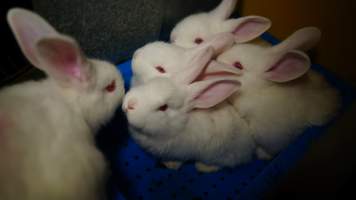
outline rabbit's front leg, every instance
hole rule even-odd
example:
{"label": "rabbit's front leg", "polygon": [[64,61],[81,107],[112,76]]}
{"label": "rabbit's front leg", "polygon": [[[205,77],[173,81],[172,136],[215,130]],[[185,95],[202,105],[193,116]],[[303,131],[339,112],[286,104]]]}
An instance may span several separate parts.
{"label": "rabbit's front leg", "polygon": [[197,171],[205,173],[210,173],[215,172],[221,169],[220,168],[220,167],[212,165],[207,165],[203,163],[199,162],[197,162],[196,161],[195,166],[197,170]]}
{"label": "rabbit's front leg", "polygon": [[182,166],[183,162],[175,161],[165,161],[164,160],[163,165],[169,169],[176,170],[177,170]]}

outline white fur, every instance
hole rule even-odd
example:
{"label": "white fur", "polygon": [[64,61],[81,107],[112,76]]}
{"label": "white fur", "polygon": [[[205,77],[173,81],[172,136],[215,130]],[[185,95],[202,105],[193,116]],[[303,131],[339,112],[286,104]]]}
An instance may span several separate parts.
{"label": "white fur", "polygon": [[[40,81],[31,81],[4,88],[0,92],[0,200],[13,200],[17,199],[28,200],[50,199],[55,200],[91,200],[106,199],[103,195],[107,173],[107,167],[103,155],[96,149],[94,141],[94,132],[111,118],[116,108],[121,101],[124,94],[123,83],[122,79],[115,67],[107,62],[85,58],[85,70],[88,70],[89,79],[74,80],[59,74],[44,64],[46,60],[42,56],[47,55],[37,49],[42,41],[42,48],[46,48],[46,45],[53,45],[52,41],[67,43],[76,47],[75,40],[58,33],[38,15],[23,9],[11,9],[8,14],[8,20],[24,53],[32,64],[48,73],[49,77]],[[113,81],[116,81],[116,90],[111,93],[106,92],[104,88]],[[32,35],[31,28],[38,32]],[[20,28],[25,32],[19,33]],[[30,26],[26,29],[23,25]],[[27,41],[31,37],[35,38]]]}
{"label": "white fur", "polygon": [[[184,70],[184,68],[190,68],[194,64],[194,60],[197,56],[199,54],[200,50],[210,46],[215,50],[215,56],[222,52],[231,47],[234,43],[234,39],[232,34],[226,33],[222,33],[216,35],[208,40],[205,44],[198,47],[190,48],[184,48],[176,45],[163,42],[155,42],[147,44],[143,47],[137,50],[134,54],[132,61],[132,67],[133,75],[131,83],[131,86],[135,86],[144,83],[153,78],[158,77],[170,77],[179,71]],[[164,69],[165,73],[160,72],[155,68],[159,66]]]}
{"label": "white fur", "polygon": [[[135,88],[130,91],[125,98],[123,106],[125,106],[126,100],[132,98],[139,99],[137,104],[137,110],[127,112],[127,116],[131,126],[131,132],[134,139],[144,148],[151,153],[163,159],[184,161],[191,160],[197,160],[208,164],[233,167],[238,164],[244,163],[250,160],[254,149],[254,143],[247,131],[247,125],[238,115],[232,106],[226,103],[222,103],[214,108],[207,110],[196,110],[188,112],[183,109],[184,102],[184,92],[180,93],[178,88],[172,85],[169,78],[157,78],[144,85]],[[155,109],[164,102],[173,107],[164,113]]]}
{"label": "white fur", "polygon": [[[180,70],[181,66],[178,64],[181,62],[188,62],[188,55],[185,54],[185,50],[183,48],[163,42],[153,42],[146,45],[137,50],[134,54],[132,61],[132,68],[133,74],[131,83],[131,87],[144,83],[153,78],[158,76],[167,77],[173,73]],[[158,67],[158,66],[162,67],[167,73],[161,73],[154,67]]]}
{"label": "white fur", "polygon": [[202,39],[203,42],[210,40],[210,38],[219,33],[229,32],[235,34],[235,38],[237,43],[248,41],[254,39],[270,28],[271,24],[270,20],[266,18],[258,16],[251,16],[241,17],[237,19],[228,19],[231,14],[232,14],[237,3],[237,0],[222,0],[220,4],[216,8],[209,12],[193,14],[185,18],[178,23],[173,29],[171,33],[170,38],[171,42],[176,45],[188,48],[194,47],[200,45],[194,42],[198,38]]}
{"label": "white fur", "polygon": [[[231,105],[226,102],[222,102],[215,106],[211,105],[211,101],[205,98],[200,101],[193,95],[198,91],[195,87],[199,88],[201,85],[200,91],[207,91],[211,89],[210,85],[202,86],[208,82],[200,81],[190,84],[191,80],[194,80],[204,68],[204,63],[199,70],[186,71],[180,72],[172,77],[157,77],[150,80],[143,84],[131,89],[124,98],[123,109],[126,113],[130,126],[131,133],[134,139],[145,149],[149,152],[165,160],[173,160],[184,161],[191,160],[200,161],[207,164],[232,167],[250,160],[255,150],[253,138],[249,135],[246,122],[242,119]],[[223,95],[216,90],[212,92],[222,96],[232,94],[225,91]],[[165,112],[158,109],[165,103],[168,107]],[[197,109],[195,108],[204,107],[212,107],[209,109]],[[235,91],[234,87],[230,88],[231,92]],[[233,81],[228,78],[219,79]],[[192,72],[197,75],[191,76]],[[194,69],[198,66],[192,66]]]}
{"label": "white fur", "polygon": [[241,82],[241,87],[238,94],[232,96],[230,100],[238,111],[241,116],[246,120],[250,128],[250,132],[264,151],[273,156],[286,146],[301,133],[304,128],[313,125],[321,125],[325,123],[334,115],[338,108],[339,100],[338,95],[336,90],[329,86],[322,76],[311,70],[298,79],[292,80],[288,82],[280,83],[267,80],[265,75],[268,68],[272,66],[281,55],[288,52],[295,53],[295,49],[307,50],[305,46],[311,47],[310,44],[316,44],[320,36],[320,32],[314,28],[305,28],[298,31],[281,44],[274,47],[263,47],[252,44],[242,44],[236,45],[218,57],[218,60],[231,65],[238,61],[243,65],[242,76],[238,77]]}

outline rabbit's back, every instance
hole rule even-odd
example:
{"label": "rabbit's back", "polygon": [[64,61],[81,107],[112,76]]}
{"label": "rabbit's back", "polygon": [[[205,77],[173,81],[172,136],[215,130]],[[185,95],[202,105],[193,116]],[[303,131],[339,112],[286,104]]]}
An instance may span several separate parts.
{"label": "rabbit's back", "polygon": [[306,109],[308,112],[308,120],[312,125],[316,125],[320,126],[326,123],[336,114],[340,107],[341,100],[338,91],[334,88],[327,82],[325,80],[322,76],[315,71],[311,70],[307,75],[311,81],[309,89],[307,93],[305,93],[309,95],[308,99],[313,103],[308,104],[309,107]]}
{"label": "rabbit's back", "polygon": [[93,137],[88,126],[85,121],[81,118],[58,96],[54,92],[50,92],[51,88],[46,86],[41,82],[27,82],[27,83],[16,85],[5,89],[0,92],[0,106],[1,118],[6,124],[0,131],[1,138],[0,165],[0,199],[6,200],[9,199],[54,199],[97,199],[98,191],[98,186],[105,172],[105,165],[103,156],[95,149]]}
{"label": "rabbit's back", "polygon": [[278,152],[287,145],[306,127],[314,125],[321,125],[327,122],[334,115],[338,108],[338,104],[339,98],[336,91],[318,74],[312,70],[299,79],[292,81],[288,83],[268,85],[262,89],[250,90],[242,91],[240,95],[234,96],[232,100],[233,103],[240,113],[248,122],[250,126],[251,132],[255,137],[257,142],[268,150],[269,153],[274,154]]}
{"label": "rabbit's back", "polygon": [[226,101],[208,110],[199,111],[194,113],[192,117],[194,117],[196,122],[202,122],[192,124],[191,127],[195,127],[198,123],[198,128],[193,129],[195,132],[188,134],[193,136],[197,135],[196,142],[196,146],[201,146],[200,158],[207,163],[220,164],[231,167],[241,164],[246,163],[252,159],[253,153],[255,150],[255,142],[249,133],[248,126],[246,122],[236,110],[229,102]]}

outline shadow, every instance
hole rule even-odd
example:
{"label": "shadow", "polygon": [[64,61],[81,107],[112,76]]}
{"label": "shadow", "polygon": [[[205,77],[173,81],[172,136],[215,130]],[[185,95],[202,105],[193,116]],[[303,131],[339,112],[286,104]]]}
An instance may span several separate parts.
{"label": "shadow", "polygon": [[123,148],[127,145],[128,137],[129,139],[127,120],[125,114],[119,108],[115,114],[112,120],[105,126],[100,130],[96,137],[97,146],[101,150],[105,157],[108,163],[111,174],[107,183],[107,189],[108,199],[114,199],[114,195],[117,195],[117,191],[123,192],[127,190],[124,185],[118,184],[120,183],[127,182],[122,174],[120,174],[119,170],[115,169],[115,163],[117,159],[117,153]]}

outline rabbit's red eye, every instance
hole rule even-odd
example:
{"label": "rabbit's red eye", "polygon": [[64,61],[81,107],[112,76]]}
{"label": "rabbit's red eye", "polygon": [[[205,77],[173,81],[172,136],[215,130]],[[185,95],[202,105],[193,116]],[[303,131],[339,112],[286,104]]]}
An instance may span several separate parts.
{"label": "rabbit's red eye", "polygon": [[110,84],[105,87],[105,90],[108,92],[113,92],[116,88],[115,80],[113,80]]}
{"label": "rabbit's red eye", "polygon": [[161,66],[156,66],[155,68],[158,72],[162,73],[166,73],[166,70]]}
{"label": "rabbit's red eye", "polygon": [[194,41],[194,43],[199,44],[200,44],[205,41],[201,38],[196,38]]}
{"label": "rabbit's red eye", "polygon": [[235,67],[239,69],[243,69],[243,67],[241,63],[237,61],[232,65]]}
{"label": "rabbit's red eye", "polygon": [[168,107],[168,105],[166,104],[161,106],[157,109],[161,111],[166,111]]}

